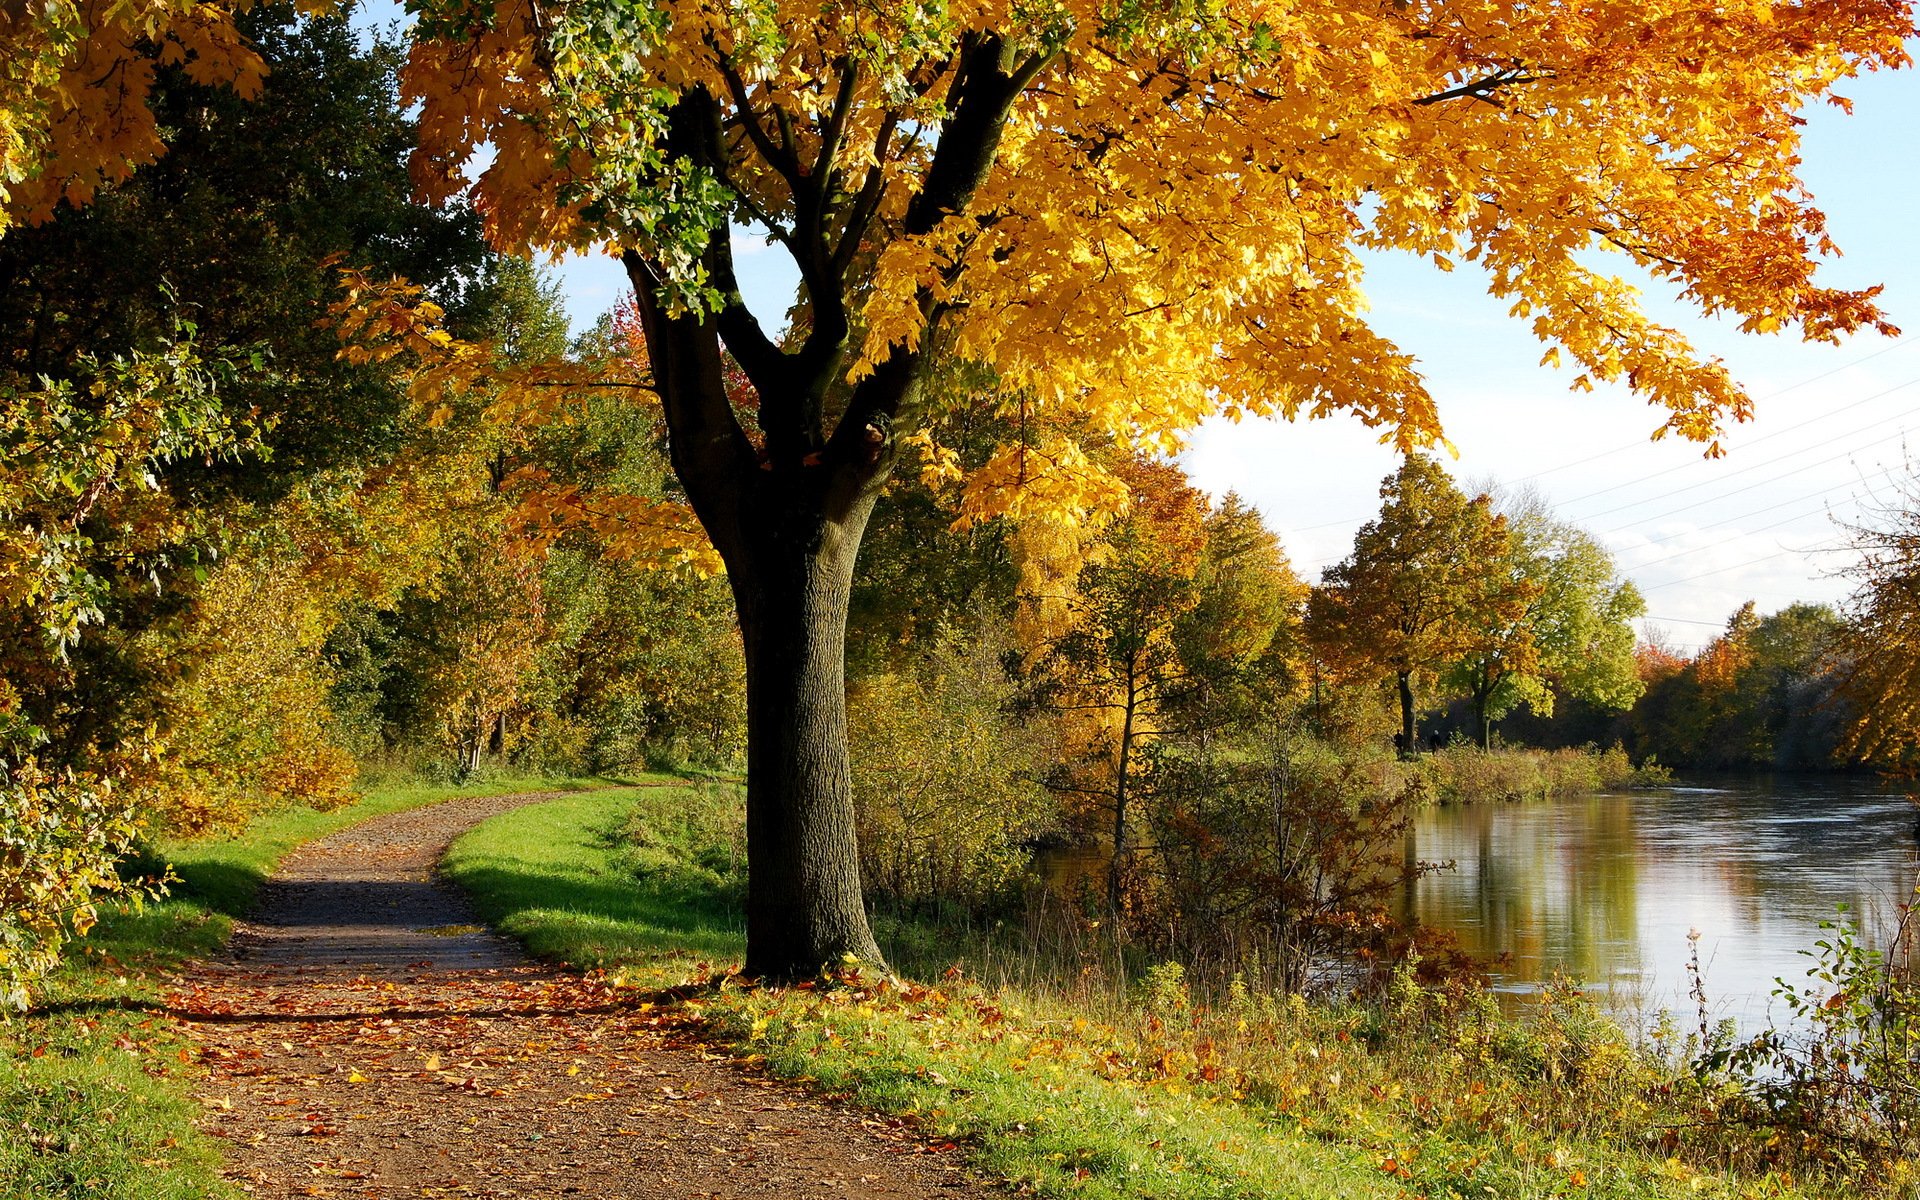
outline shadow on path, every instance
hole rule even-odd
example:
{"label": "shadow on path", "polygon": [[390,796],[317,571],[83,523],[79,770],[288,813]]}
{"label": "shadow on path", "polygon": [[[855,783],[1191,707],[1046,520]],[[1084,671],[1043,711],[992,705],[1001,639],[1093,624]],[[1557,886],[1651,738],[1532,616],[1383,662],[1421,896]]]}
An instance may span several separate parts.
{"label": "shadow on path", "polygon": [[163,1010],[185,1022],[205,1065],[203,1127],[227,1143],[230,1179],[255,1197],[604,1197],[608,1200],[950,1195],[975,1184],[924,1142],[911,1124],[831,1105],[757,1074],[705,1043],[683,1002],[704,987],[644,993],[528,962],[516,945],[481,927],[462,896],[433,877],[433,867],[453,838],[489,816],[548,796],[463,798],[373,821],[300,848],[262,892],[259,912],[239,928],[227,959],[206,964]]}

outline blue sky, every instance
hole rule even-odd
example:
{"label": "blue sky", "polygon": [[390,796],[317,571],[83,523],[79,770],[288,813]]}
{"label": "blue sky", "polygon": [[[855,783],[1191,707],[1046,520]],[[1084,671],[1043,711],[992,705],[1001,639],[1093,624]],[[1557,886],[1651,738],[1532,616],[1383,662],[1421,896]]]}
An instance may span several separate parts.
{"label": "blue sky", "polygon": [[[1803,171],[1845,255],[1823,267],[1823,280],[1841,286],[1885,285],[1884,306],[1909,333],[1899,341],[1868,334],[1834,348],[1739,334],[1728,323],[1704,320],[1650,290],[1649,307],[1729,365],[1758,401],[1756,418],[1726,438],[1726,457],[1706,461],[1696,445],[1648,440],[1660,416],[1622,389],[1569,393],[1571,372],[1537,366],[1542,348],[1466,268],[1445,275],[1413,260],[1377,260],[1367,275],[1375,324],[1420,358],[1458,457],[1446,464],[1462,483],[1532,484],[1569,518],[1597,533],[1648,597],[1647,631],[1682,649],[1697,649],[1748,598],[1766,613],[1798,600],[1837,601],[1849,592],[1841,521],[1858,519],[1900,474],[1909,437],[1920,453],[1920,231],[1910,210],[1920,202],[1920,76],[1909,70],[1865,76],[1840,90],[1856,102],[1853,116],[1826,107],[1807,114]],[[1340,417],[1318,422],[1213,423],[1196,432],[1182,461],[1199,485],[1218,495],[1232,489],[1257,505],[1308,579],[1347,552],[1354,530],[1376,510],[1378,482],[1396,466],[1395,455],[1355,421]],[[558,268],[575,325],[588,324],[626,288],[616,263],[576,259]],[[776,251],[745,242],[743,273],[753,305],[765,313],[782,307],[793,280]]]}

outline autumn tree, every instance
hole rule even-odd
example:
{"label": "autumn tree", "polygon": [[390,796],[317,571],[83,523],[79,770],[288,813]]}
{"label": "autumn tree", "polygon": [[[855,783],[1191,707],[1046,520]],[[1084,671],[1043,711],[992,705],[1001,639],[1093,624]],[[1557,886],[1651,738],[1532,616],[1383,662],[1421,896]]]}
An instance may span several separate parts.
{"label": "autumn tree", "polygon": [[1845,658],[1839,674],[1842,693],[1852,702],[1852,719],[1843,743],[1847,753],[1897,775],[1911,778],[1920,768],[1920,628],[1920,476],[1910,468],[1889,495],[1879,499],[1872,519],[1853,528],[1853,542],[1862,555],[1852,572],[1857,587],[1848,602],[1848,620],[1842,641]]}
{"label": "autumn tree", "polygon": [[1108,846],[1107,905],[1116,916],[1123,911],[1123,894],[1133,860],[1144,780],[1151,770],[1147,747],[1170,731],[1180,709],[1202,683],[1182,652],[1180,633],[1202,599],[1195,578],[1205,537],[1206,502],[1175,466],[1143,462],[1126,465],[1134,501],[1125,520],[1101,541],[1094,561],[1082,569],[1066,604],[1067,629],[1044,645],[1027,671],[1029,682],[1022,706],[1051,713],[1064,723],[1068,741],[1080,749],[1051,778],[1048,785],[1075,798],[1074,807],[1105,821]]}
{"label": "autumn tree", "polygon": [[78,355],[106,356],[155,346],[179,317],[195,322],[201,344],[260,354],[272,370],[241,372],[228,381],[223,402],[230,411],[257,416],[270,454],[205,472],[222,491],[268,501],[322,471],[360,468],[393,452],[401,437],[406,396],[379,367],[339,361],[339,339],[321,322],[337,281],[325,260],[338,255],[368,269],[404,275],[455,309],[455,327],[488,302],[484,295],[456,304],[469,283],[488,274],[476,216],[462,205],[435,209],[413,202],[404,159],[416,136],[395,92],[400,50],[376,40],[365,46],[344,15],[300,19],[289,4],[270,4],[239,14],[234,27],[267,75],[250,99],[177,64],[157,63],[146,102],[168,136],[167,155],[125,180],[102,188],[84,208],[60,204],[43,220],[0,237],[0,368],[62,379]]}
{"label": "autumn tree", "polygon": [[1672,763],[1721,768],[1820,769],[1834,765],[1847,746],[1846,731],[1867,696],[1845,685],[1849,662],[1857,663],[1864,645],[1830,606],[1800,602],[1763,616],[1751,600],[1731,614],[1725,630],[1689,661],[1678,663],[1643,654],[1648,666],[1658,667],[1648,679],[1646,694],[1629,716],[1638,749]]}
{"label": "autumn tree", "polygon": [[[1648,317],[1586,251],[1611,248],[1709,311],[1730,311],[1750,331],[1795,326],[1816,339],[1882,323],[1870,296],[1817,286],[1811,256],[1827,250],[1821,219],[1794,179],[1797,109],[1860,69],[1905,63],[1907,4],[1860,0],[1842,5],[1727,13],[1719,6],[1608,3],[1571,21],[1555,9],[1466,10],[1440,5],[1191,9],[1181,5],[934,8],[912,5],[726,10],[679,2],[641,10],[584,2],[539,9],[474,2],[435,6],[419,26],[408,83],[424,109],[419,179],[436,194],[477,193],[502,246],[614,246],[635,281],[680,480],[730,572],[746,640],[749,684],[749,971],[791,977],[846,954],[873,957],[856,881],[840,675],[848,577],[875,494],[927,418],[926,373],[942,353],[982,361],[1001,375],[1024,435],[976,473],[969,500],[978,511],[1009,511],[1043,475],[1076,481],[1041,493],[1082,505],[1114,498],[1075,446],[1081,432],[1161,444],[1207,415],[1354,411],[1412,445],[1434,432],[1435,412],[1410,360],[1363,322],[1359,251],[1392,248],[1483,265],[1493,288],[1589,381],[1622,379],[1669,410],[1668,428],[1706,440],[1749,403],[1726,373]],[[777,343],[741,296],[732,249],[732,222],[756,225],[793,258],[803,280],[791,337]],[[743,412],[722,386],[729,354],[753,383]]]}
{"label": "autumn tree", "polygon": [[[193,59],[141,38],[87,52],[134,55],[125,95],[67,97],[81,107],[138,102],[169,138],[169,154],[131,177],[90,185],[81,208],[32,183],[13,197],[42,196],[0,240],[0,384],[10,465],[30,474],[58,461],[67,481],[9,514],[18,543],[68,573],[58,637],[15,623],[0,638],[0,667],[39,730],[42,761],[80,766],[97,750],[142,743],[142,730],[167,729],[176,750],[167,787],[206,813],[212,791],[281,797],[241,760],[280,763],[264,773],[284,779],[343,773],[296,703],[243,705],[233,684],[258,677],[286,686],[303,668],[268,658],[322,635],[343,579],[379,574],[393,557],[368,550],[349,563],[346,510],[380,479],[403,435],[406,394],[379,365],[336,362],[339,339],[317,325],[334,284],[322,258],[339,253],[446,288],[472,276],[487,254],[471,212],[412,204],[403,157],[415,136],[397,101],[395,48],[362,45],[343,17],[298,18],[290,6],[260,7],[235,16],[207,6],[168,19],[229,24],[234,52],[271,80],[240,95]],[[362,511],[361,533],[395,514],[378,503]],[[117,29],[118,9],[87,26],[102,39]],[[311,745],[316,761],[293,770],[299,745]],[[407,532],[383,529],[373,541],[406,541]],[[408,527],[431,524],[414,508]]]}
{"label": "autumn tree", "polygon": [[1449,672],[1449,681],[1464,690],[1474,711],[1482,745],[1489,744],[1492,724],[1523,703],[1540,717],[1551,717],[1557,696],[1571,697],[1601,712],[1626,711],[1644,690],[1634,660],[1635,634],[1632,621],[1645,613],[1645,604],[1632,582],[1619,579],[1612,557],[1590,533],[1556,517],[1539,493],[1524,490],[1499,497],[1494,507],[1507,523],[1507,553],[1495,567],[1487,587],[1525,599],[1518,611],[1506,603],[1475,604],[1469,614],[1480,626],[1469,654]]}
{"label": "autumn tree", "polygon": [[1120,915],[1135,867],[1160,757],[1169,738],[1202,739],[1247,714],[1285,668],[1268,656],[1285,637],[1300,589],[1275,539],[1254,511],[1231,495],[1216,509],[1172,465],[1142,460],[1116,466],[1134,498],[1126,516],[1097,541],[1064,602],[1064,630],[1043,643],[1027,665],[1023,706],[1059,720],[1068,746],[1049,782],[1085,820],[1101,823],[1109,858],[1106,886],[1109,910]]}
{"label": "autumn tree", "polygon": [[1503,519],[1492,513],[1488,496],[1466,497],[1431,457],[1409,453],[1400,469],[1381,484],[1382,514],[1359,529],[1350,555],[1326,571],[1309,598],[1306,631],[1313,649],[1338,672],[1352,679],[1392,678],[1398,695],[1401,728],[1397,741],[1404,753],[1417,750],[1418,693],[1458,660],[1478,656],[1485,662],[1503,654],[1507,663],[1531,663],[1534,653],[1524,610],[1533,592],[1508,564],[1510,539]]}
{"label": "autumn tree", "polygon": [[[1812,258],[1829,249],[1820,217],[1796,181],[1796,110],[1860,69],[1904,64],[1911,7],[1884,0],[1733,11],[1704,3],[1484,10],[1435,5],[1192,8],[1185,5],[800,6],[722,10],[688,0],[639,9],[593,0],[539,7],[457,0],[421,11],[408,78],[424,122],[417,178],[436,195],[476,192],[503,248],[612,246],[635,280],[679,479],[728,568],[745,636],[750,696],[750,971],[778,977],[848,955],[874,957],[856,882],[840,665],[851,566],[875,495],[934,404],[921,387],[940,354],[979,360],[1002,377],[1023,434],[975,474],[968,501],[983,513],[1054,500],[1071,508],[1114,502],[1119,492],[1075,445],[1084,434],[1162,446],[1206,415],[1353,411],[1415,445],[1437,424],[1411,360],[1364,324],[1359,252],[1394,249],[1485,267],[1492,290],[1579,368],[1578,383],[1621,379],[1669,410],[1668,428],[1705,439],[1749,404],[1724,371],[1645,315],[1587,251],[1610,248],[1700,306],[1759,332],[1789,325],[1822,340],[1881,321],[1871,296],[1816,285]],[[1,28],[0,166],[9,216],[36,217],[160,152],[147,81],[163,59],[247,89],[258,70],[218,5],[123,4],[89,27],[72,4],[8,10]],[[801,270],[793,336],[777,342],[745,305],[734,274],[732,221],[767,231]],[[740,404],[722,384],[728,354],[752,380]]]}

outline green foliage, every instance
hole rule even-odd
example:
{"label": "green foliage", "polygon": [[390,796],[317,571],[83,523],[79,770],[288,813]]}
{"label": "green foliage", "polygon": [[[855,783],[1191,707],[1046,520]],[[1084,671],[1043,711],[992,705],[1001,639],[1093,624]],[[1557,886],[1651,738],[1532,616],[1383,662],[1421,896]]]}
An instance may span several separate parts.
{"label": "green foliage", "polygon": [[269,461],[205,476],[207,487],[266,501],[314,471],[360,466],[392,450],[405,401],[383,372],[339,363],[334,333],[317,325],[335,286],[329,256],[402,275],[447,294],[477,272],[486,253],[472,212],[414,204],[404,159],[416,135],[395,94],[395,73],[404,52],[389,44],[364,45],[348,14],[299,18],[290,4],[268,4],[240,16],[237,25],[264,58],[268,73],[259,97],[246,101],[227,88],[194,82],[179,65],[160,69],[154,103],[167,143],[167,155],[80,207],[64,206],[43,226],[10,229],[0,247],[0,369],[69,380],[78,361],[148,350],[168,337],[177,311],[197,322],[205,346],[261,350],[275,368],[270,375],[236,378],[226,391],[232,415],[255,413],[268,429]]}
{"label": "green foliage", "polygon": [[1491,751],[1458,741],[1398,768],[1402,776],[1419,780],[1423,793],[1439,804],[1555,799],[1630,788],[1660,786],[1670,781],[1670,773],[1651,760],[1636,766],[1622,747],[1542,750],[1502,747]]}
{"label": "green foliage", "polygon": [[1025,871],[1032,842],[1055,824],[1055,806],[1037,782],[1056,751],[1045,725],[1020,723],[1006,711],[1014,694],[994,643],[983,638],[969,644],[950,639],[922,649],[919,663],[854,681],[849,690],[849,736],[855,763],[854,793],[859,829],[863,882],[869,895],[897,904],[928,906],[940,903],[980,906],[1003,893]]}
{"label": "green foliage", "polygon": [[1709,1047],[1698,1063],[1704,1073],[1730,1071],[1741,1090],[1722,1107],[1728,1120],[1770,1131],[1776,1139],[1790,1139],[1793,1157],[1835,1163],[1853,1177],[1911,1176],[1915,1154],[1920,1151],[1920,990],[1910,957],[1915,921],[1912,905],[1905,905],[1890,938],[1891,952],[1867,945],[1842,904],[1840,918],[1820,923],[1825,934],[1806,955],[1813,960],[1801,985],[1778,979],[1773,994],[1784,1010],[1785,1028],[1776,1025],[1739,1047]]}
{"label": "green foliage", "polygon": [[39,981],[56,968],[69,937],[84,937],[97,921],[101,894],[116,895],[137,906],[149,895],[165,894],[164,876],[143,881],[124,878],[115,868],[141,831],[135,803],[103,780],[69,771],[47,773],[30,757],[13,765],[0,764],[0,1011],[25,1008],[34,998]]}
{"label": "green foliage", "polygon": [[1449,675],[1474,701],[1484,728],[1524,703],[1541,716],[1551,716],[1557,695],[1572,698],[1602,711],[1625,711],[1645,691],[1634,658],[1636,635],[1632,622],[1645,613],[1645,603],[1631,582],[1619,579],[1612,557],[1592,534],[1556,518],[1538,494],[1524,491],[1501,499],[1497,509],[1506,520],[1509,537],[1504,571],[1529,587],[1524,611],[1517,615],[1536,653],[1519,661],[1499,658],[1498,648],[1510,639],[1494,629],[1482,640],[1494,647],[1459,663]]}

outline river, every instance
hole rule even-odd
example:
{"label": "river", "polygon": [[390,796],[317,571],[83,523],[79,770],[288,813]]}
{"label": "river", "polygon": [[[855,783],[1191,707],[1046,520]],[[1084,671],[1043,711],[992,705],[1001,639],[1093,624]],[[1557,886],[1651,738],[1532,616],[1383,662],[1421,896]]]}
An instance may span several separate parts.
{"label": "river", "polygon": [[1408,913],[1428,925],[1454,931],[1465,950],[1495,962],[1493,983],[1500,991],[1524,995],[1559,971],[1581,981],[1630,1021],[1669,1008],[1690,1028],[1696,1006],[1689,996],[1688,933],[1696,928],[1711,1017],[1732,1019],[1747,1033],[1766,1025],[1775,978],[1804,981],[1810,947],[1843,902],[1865,922],[1869,943],[1885,938],[1899,902],[1913,892],[1916,866],[1915,811],[1904,798],[1872,780],[1835,776],[1729,780],[1546,802],[1457,806],[1424,811],[1410,834],[1418,858],[1454,861],[1455,869],[1420,880],[1404,897]]}

